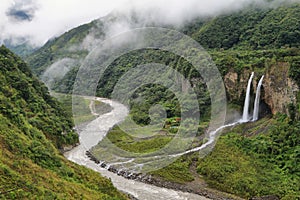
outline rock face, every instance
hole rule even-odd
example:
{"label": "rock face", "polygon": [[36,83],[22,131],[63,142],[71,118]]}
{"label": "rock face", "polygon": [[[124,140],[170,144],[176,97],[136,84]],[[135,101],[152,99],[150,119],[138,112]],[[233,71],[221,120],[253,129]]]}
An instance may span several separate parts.
{"label": "rock face", "polygon": [[266,75],[265,84],[263,84],[265,93],[264,94],[263,98],[267,104],[268,104],[271,109],[273,115],[274,113],[280,112],[288,114],[288,104],[292,103],[296,103],[296,96],[299,89],[296,83],[290,78],[289,77],[289,65],[286,63],[276,63],[276,64],[268,69]]}
{"label": "rock face", "polygon": [[231,71],[227,73],[224,78],[224,81],[226,89],[228,100],[235,100],[240,98],[242,90],[240,90],[242,87],[242,85],[238,84],[240,81],[238,78],[238,74],[234,72]]}
{"label": "rock face", "polygon": [[[265,72],[256,72],[252,83],[251,94],[251,99],[254,99],[257,85],[261,75],[265,75],[262,87],[261,99],[263,104],[265,103],[270,109],[271,113],[275,114],[278,112],[289,114],[288,107],[289,103],[296,103],[296,96],[299,90],[299,88],[295,82],[289,77],[289,64],[284,62],[278,62],[265,69]],[[226,88],[228,101],[240,104],[242,106],[245,95],[248,80],[252,71],[253,70],[245,69],[239,74],[233,71],[229,71],[224,77],[224,83]]]}

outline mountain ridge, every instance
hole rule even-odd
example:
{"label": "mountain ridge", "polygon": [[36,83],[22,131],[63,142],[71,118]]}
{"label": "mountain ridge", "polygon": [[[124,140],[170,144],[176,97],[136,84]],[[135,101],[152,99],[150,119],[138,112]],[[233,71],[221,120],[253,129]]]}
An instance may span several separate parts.
{"label": "mountain ridge", "polygon": [[[280,6],[274,9],[268,8],[264,9],[250,8],[234,13],[212,18],[202,19],[197,19],[176,30],[181,31],[196,40],[201,45],[209,51],[218,50],[265,50],[277,48],[287,48],[299,46],[300,36],[300,3],[295,3],[291,5]],[[64,74],[70,77],[72,71],[77,70],[86,56],[92,48],[104,39],[110,36],[109,27],[124,23],[131,28],[147,26],[159,26],[159,24],[153,24],[139,18],[132,13],[131,16],[119,16],[113,12],[115,15],[110,15],[80,26],[65,33],[59,37],[50,41],[25,59],[35,74],[40,77],[54,64],[64,58],[76,59],[77,64],[71,69],[69,69],[70,73]],[[64,78],[59,79],[57,84],[61,85],[66,83],[61,82]],[[54,90],[55,85],[47,85]],[[64,92],[71,91],[66,90]]]}

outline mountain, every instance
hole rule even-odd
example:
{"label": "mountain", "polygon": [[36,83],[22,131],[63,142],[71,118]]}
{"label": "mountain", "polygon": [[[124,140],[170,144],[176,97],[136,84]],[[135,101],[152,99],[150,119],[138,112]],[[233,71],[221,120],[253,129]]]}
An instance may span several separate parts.
{"label": "mountain", "polygon": [[[242,107],[243,102],[243,92],[246,84],[237,84],[245,82],[250,70],[257,71],[258,76],[266,72],[268,66],[285,64],[287,69],[282,69],[294,82],[298,81],[299,74],[298,65],[299,61],[300,21],[300,3],[280,5],[274,8],[262,8],[251,6],[241,11],[211,18],[198,18],[177,29],[196,40],[209,52],[223,77],[227,91],[228,100]],[[147,17],[140,17],[133,13],[126,15],[116,12],[105,17],[71,30],[59,37],[50,41],[44,46],[26,58],[34,73],[52,89],[59,92],[71,93],[77,72],[86,55],[100,42],[109,37],[112,29],[123,23],[132,28],[154,24],[144,19]],[[129,55],[119,58],[110,66],[99,83],[98,94],[105,97],[109,96],[112,89],[119,77],[133,66],[144,63],[156,62],[163,64],[169,64],[175,69],[179,60],[170,54],[140,50]],[[267,88],[263,97],[273,113],[279,112],[288,113],[288,106],[282,106],[283,104],[296,103],[297,87],[293,82],[293,88],[288,92],[276,91],[277,95],[272,95],[277,87]],[[237,83],[233,89],[229,84],[233,81]],[[230,76],[238,75],[238,79],[231,80]],[[197,83],[203,86],[200,79]],[[194,73],[186,71],[187,75]],[[273,80],[268,80],[270,86]],[[285,96],[291,96],[288,100]],[[118,68],[123,72],[120,74]],[[181,66],[186,65],[181,62]],[[208,103],[208,99],[203,101]],[[276,73],[273,69],[272,74]],[[287,82],[281,86],[287,85]]]}
{"label": "mountain", "polygon": [[25,38],[20,38],[19,37],[18,42],[15,42],[10,39],[5,40],[3,41],[3,45],[4,45],[13,52],[18,55],[22,58],[24,58],[33,53],[37,48],[34,47],[27,42]]}
{"label": "mountain", "polygon": [[[194,19],[194,20],[177,29],[182,32],[193,38],[208,51],[217,50],[262,50],[284,48],[298,47],[300,38],[300,6],[298,2],[291,5],[284,5],[274,8],[260,8],[253,6],[241,11],[225,15],[215,17]],[[34,73],[38,76],[51,88],[55,90],[66,92],[71,91],[72,80],[74,80],[76,72],[87,54],[96,45],[105,38],[109,38],[113,32],[109,28],[125,25],[131,28],[147,26],[162,26],[154,22],[148,21],[145,16],[141,17],[135,15],[135,12],[128,15],[121,14],[116,12],[111,14],[106,17],[96,20],[88,24],[83,25],[67,32],[61,36],[50,41],[42,47],[26,58],[26,61],[32,69]],[[62,74],[56,75],[51,69],[56,69],[57,65],[64,69]],[[49,81],[49,76],[53,79]]]}
{"label": "mountain", "polygon": [[[298,47],[299,45],[300,32],[299,27],[300,22],[299,17],[300,17],[299,4],[295,3],[294,5],[285,6],[281,6],[274,9],[251,8],[239,12],[214,18],[202,24],[199,28],[194,29],[187,28],[185,32],[199,42],[203,47],[217,49],[249,49],[253,50],[286,47]],[[193,28],[193,24],[188,26]]]}
{"label": "mountain", "polygon": [[[178,183],[188,187],[187,191],[194,191],[191,185],[198,184],[205,185],[246,198],[255,198],[266,196],[270,199],[299,199],[299,143],[300,95],[300,51],[299,47],[300,35],[300,3],[294,3],[266,8],[251,6],[243,10],[219,16],[195,19],[178,28],[164,25],[164,27],[173,28],[191,37],[205,48],[218,68],[223,78],[226,91],[228,107],[227,120],[229,122],[237,119],[242,112],[248,80],[251,72],[255,73],[251,87],[251,105],[253,105],[254,98],[259,79],[264,75],[260,105],[259,121],[239,125],[224,131],[214,150],[204,158],[200,158],[196,153],[182,157],[167,167],[150,173],[152,177]],[[118,12],[74,29],[50,41],[44,46],[26,58],[26,62],[30,64],[34,73],[46,82],[47,86],[55,91],[68,93],[72,92],[74,82],[80,66],[88,53],[103,40],[113,35],[113,29],[121,24],[131,28],[147,26],[162,26],[138,16],[134,12],[124,16]],[[162,105],[165,109],[167,117],[163,130],[157,135],[150,130],[144,129],[151,137],[141,138],[130,135],[116,127],[105,137],[121,149],[137,153],[151,152],[163,147],[172,140],[180,124],[180,107],[178,98],[166,88],[153,84],[148,84],[135,91],[130,100],[131,114],[132,119],[143,127],[150,123],[149,109],[156,104]],[[196,72],[188,61],[169,52],[153,49],[140,49],[116,58],[103,74],[98,84],[97,96],[110,97],[115,85],[126,72],[133,68],[145,63],[157,63],[169,66],[173,69],[182,73],[190,82],[196,93],[202,117],[198,127],[197,137],[193,144],[195,146],[201,145],[210,119],[210,97],[200,74]],[[92,153],[104,152],[100,145],[99,149],[94,149]],[[99,159],[103,158],[103,153],[94,156]]]}
{"label": "mountain", "polygon": [[1,45],[0,50],[0,75],[1,79],[0,88],[0,173],[0,199],[75,199],[79,198],[88,199],[127,199],[124,195],[119,193],[108,179],[101,177],[99,174],[70,162],[65,159],[58,149],[62,149],[68,146],[72,146],[78,143],[78,136],[72,129],[74,125],[70,115],[64,110],[61,104],[50,95],[45,85],[34,76],[32,74],[25,62],[15,55],[5,47]]}
{"label": "mountain", "polygon": [[63,58],[69,58],[76,59],[80,61],[87,55],[88,49],[81,47],[81,44],[84,43],[84,40],[93,27],[95,27],[96,22],[95,21],[88,24],[83,25],[71,30],[59,37],[53,39],[49,41],[42,47],[25,59],[35,74],[41,76],[44,71],[51,65],[59,60]]}

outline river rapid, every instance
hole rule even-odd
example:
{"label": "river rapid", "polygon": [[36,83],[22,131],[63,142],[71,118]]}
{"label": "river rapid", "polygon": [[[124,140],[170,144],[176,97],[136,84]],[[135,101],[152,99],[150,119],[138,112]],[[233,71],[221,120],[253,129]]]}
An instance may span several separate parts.
{"label": "river rapid", "polygon": [[[128,113],[128,109],[123,105],[117,102],[111,100],[100,98],[89,98],[92,100],[96,100],[108,104],[113,108],[111,112],[101,115],[94,120],[78,131],[80,143],[80,145],[65,153],[65,157],[71,161],[89,168],[100,173],[101,175],[106,177],[110,179],[116,188],[122,191],[131,195],[140,200],[207,200],[208,198],[198,195],[155,186],[137,181],[133,180],[130,180],[111,172],[106,169],[101,167],[93,161],[86,155],[86,151],[100,142],[104,138],[107,133],[114,125],[119,123],[124,120]],[[97,115],[91,110],[90,110],[92,114]]]}

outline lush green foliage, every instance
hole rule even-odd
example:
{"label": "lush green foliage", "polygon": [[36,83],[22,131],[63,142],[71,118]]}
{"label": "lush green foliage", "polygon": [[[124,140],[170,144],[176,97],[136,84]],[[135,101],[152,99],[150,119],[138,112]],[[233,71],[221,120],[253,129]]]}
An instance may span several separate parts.
{"label": "lush green foliage", "polygon": [[1,148],[0,171],[0,197],[4,199],[32,199],[36,198],[59,199],[84,198],[85,199],[126,199],[116,191],[110,181],[102,177],[98,174],[85,168],[69,162],[63,157],[58,152],[49,140],[47,140],[41,131],[33,127],[27,122],[22,126],[30,128],[30,133],[24,133],[22,129],[0,114],[0,144]]}
{"label": "lush green foliage", "polygon": [[74,145],[78,140],[77,134],[72,131],[73,123],[68,113],[62,109],[60,104],[53,98],[49,94],[46,87],[31,74],[26,64],[4,47],[2,46],[0,50],[0,130],[0,198],[3,199],[105,199],[125,199],[125,197],[116,190],[108,179],[102,177],[97,173],[67,161],[59,152],[56,147],[62,148],[67,145]]}
{"label": "lush green foliage", "polygon": [[[52,64],[56,61],[63,58],[67,57],[72,58],[84,58],[87,54],[87,50],[84,49],[79,45],[84,39],[89,32],[90,28],[92,28],[95,24],[95,22],[91,22],[91,23],[84,25],[78,27],[67,32],[60,37],[53,39],[49,41],[41,48],[36,51],[27,58],[27,62],[32,68],[33,73],[39,76]],[[74,50],[70,50],[73,48]]]}
{"label": "lush green foliage", "polygon": [[164,134],[157,134],[156,136],[152,137],[149,139],[142,139],[135,137],[129,135],[116,126],[114,129],[110,131],[107,137],[107,139],[118,147],[122,149],[130,152],[141,153],[147,153],[151,152],[156,151],[162,148],[172,140],[172,136],[168,136]]}
{"label": "lush green foliage", "polygon": [[1,77],[1,89],[0,97],[1,113],[6,117],[22,128],[24,132],[31,132],[28,128],[21,126],[27,121],[34,127],[40,130],[45,134],[47,138],[51,139],[59,149],[65,145],[73,144],[78,141],[77,133],[72,132],[73,122],[68,114],[64,111],[59,103],[50,96],[46,87],[42,83],[32,76],[26,64],[2,46],[0,50],[1,55],[0,59],[1,71],[0,75]]}
{"label": "lush green foliage", "polygon": [[[184,59],[171,53],[163,51],[146,49],[144,50],[134,51],[120,57],[113,62],[104,73],[98,85],[97,95],[99,96],[110,97],[115,85],[122,75],[123,75],[131,69],[139,65],[150,63],[157,63],[166,65],[181,73],[186,78],[191,81],[192,87],[194,87],[194,91],[198,97],[200,113],[203,121],[209,117],[210,107],[210,99],[207,91],[206,86],[203,82],[201,77],[197,71]],[[180,116],[180,107],[177,97],[170,91],[162,85],[154,84],[145,84],[147,85],[142,85],[135,91],[130,100],[131,115],[136,122],[140,124],[148,124],[150,120],[148,113],[150,107],[157,104],[162,105],[166,111],[168,118]],[[178,78],[176,81],[180,82],[182,78]],[[184,97],[184,88],[182,88],[182,94]]]}
{"label": "lush green foliage", "polygon": [[237,127],[229,133],[220,138],[214,150],[210,155],[199,161],[198,172],[205,176],[206,181],[213,187],[220,189],[224,191],[240,195],[246,197],[269,195],[275,195],[281,198],[292,199],[296,199],[300,197],[299,183],[300,179],[299,156],[299,146],[300,142],[299,137],[299,122],[292,122],[285,116],[279,116],[274,119],[265,119],[253,124],[245,124]]}
{"label": "lush green foliage", "polygon": [[[267,50],[277,48],[299,47],[300,28],[300,5],[296,3],[291,5],[283,5],[274,9],[259,9],[253,6],[241,11],[213,18],[199,19],[194,20],[178,30],[192,37],[208,50],[214,49],[216,51],[221,49],[242,50],[247,54],[253,55],[250,50]],[[77,60],[77,64],[66,74],[64,78],[55,82],[52,88],[59,92],[70,93],[72,89],[76,74],[81,62],[88,53],[86,49],[82,48],[82,43],[87,35],[91,34],[94,39],[102,39],[104,35],[103,23],[105,23],[105,19],[101,19],[79,27],[72,30],[50,41],[40,49],[35,52],[26,59],[32,68],[33,72],[39,76],[53,63],[63,58],[72,58]],[[186,69],[188,64],[177,59],[174,55],[161,52],[154,53],[142,50],[122,57],[116,60],[105,73],[99,84],[99,95],[108,97],[113,88],[114,84],[119,77],[130,68],[139,64],[148,63],[151,61],[158,61],[158,63],[169,65],[176,69],[180,65],[186,65],[181,69]],[[225,51],[224,56],[218,57],[218,53],[213,55],[215,61],[222,72],[226,71],[225,67],[229,67],[240,68],[244,66],[239,57],[232,57],[232,53]],[[258,66],[262,66],[266,58],[270,57],[263,51],[259,51],[254,57],[253,63]],[[261,58],[261,54],[267,55]]]}
{"label": "lush green foliage", "polygon": [[[282,6],[275,9],[259,9],[254,7],[231,14],[210,19],[206,21],[200,26],[192,31],[186,28],[184,30],[206,48],[223,49],[237,48],[250,49],[265,49],[284,46],[289,47],[295,47],[299,46],[300,32],[299,28],[300,24],[300,7],[298,3],[290,6]],[[186,27],[194,27],[189,25]]]}
{"label": "lush green foliage", "polygon": [[157,170],[149,173],[160,178],[163,178],[164,180],[178,183],[182,183],[189,182],[194,180],[194,178],[190,171],[190,165],[192,164],[191,157],[186,156],[182,156],[174,162],[167,166],[159,170]]}
{"label": "lush green foliage", "polygon": [[[137,130],[134,132],[143,131],[144,137],[147,134],[152,135],[144,138],[134,137],[134,133],[130,133],[133,135],[129,135],[117,126],[115,126],[99,144],[94,148],[92,150],[93,155],[100,160],[107,158],[108,159],[114,159],[109,156],[105,157],[104,155],[107,150],[106,148],[108,144],[112,143],[115,146],[125,151],[133,153],[149,153],[157,151],[161,149],[167,145],[173,138],[175,134],[168,132],[168,129],[160,130],[151,129],[151,128],[141,130]],[[188,182],[194,180],[189,168],[192,162],[191,158],[187,156],[183,156],[178,159],[173,163],[169,165],[162,169],[150,172],[150,174],[168,181],[179,183],[183,183]]]}
{"label": "lush green foliage", "polygon": [[[291,119],[281,116],[271,120],[266,119],[253,123],[253,127],[248,124],[238,126],[220,139],[214,151],[207,157],[199,161],[198,172],[203,174],[208,184],[213,187],[245,197],[268,195],[273,194],[286,199],[295,199],[299,197],[299,122],[291,122],[298,120],[300,115],[300,94],[298,94],[297,104],[286,105],[289,109]],[[292,5],[285,5],[272,9],[257,9],[255,6],[245,10],[217,17],[205,19],[196,19],[178,30],[192,37],[208,50],[223,76],[230,71],[238,72],[238,76],[245,69],[253,70],[258,75],[263,75],[271,66],[275,66],[279,63],[285,63],[290,67],[289,75],[300,86],[300,54],[299,50],[300,32],[300,6],[298,2]],[[176,131],[177,122],[171,122],[180,115],[178,101],[167,89],[157,85],[146,85],[135,92],[130,102],[132,118],[140,124],[144,125],[149,123],[148,111],[151,106],[157,104],[163,105],[167,112],[168,117],[165,128],[166,134],[141,140],[126,134],[117,128],[113,129],[108,135],[109,139],[119,147],[132,152],[151,152],[164,146],[173,136]],[[122,75],[137,65],[154,62],[170,66],[180,72],[196,87],[200,108],[205,121],[209,117],[209,97],[199,75],[185,60],[167,52],[152,50],[138,50],[122,56],[113,62],[104,73],[99,82],[97,95],[109,98],[116,83]],[[90,30],[94,29],[98,30],[99,38],[103,36],[103,26],[97,27],[96,22],[79,27],[50,42],[27,59],[36,74],[41,75],[49,65],[66,56],[80,60],[86,56],[87,52],[79,48],[77,51],[69,51],[70,47],[81,43]],[[176,163],[152,173],[168,180],[182,183],[193,180],[189,173],[190,159],[181,158]],[[66,75],[64,79],[54,84],[54,89],[61,92],[71,92],[76,75],[79,66],[75,66]],[[229,97],[230,104],[243,106],[243,98],[236,99]]]}

